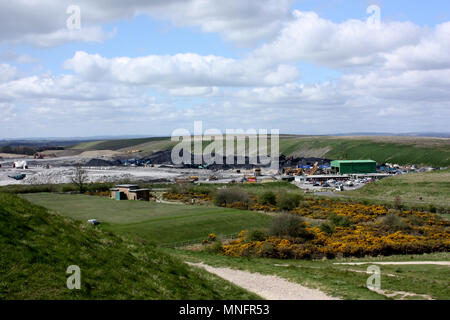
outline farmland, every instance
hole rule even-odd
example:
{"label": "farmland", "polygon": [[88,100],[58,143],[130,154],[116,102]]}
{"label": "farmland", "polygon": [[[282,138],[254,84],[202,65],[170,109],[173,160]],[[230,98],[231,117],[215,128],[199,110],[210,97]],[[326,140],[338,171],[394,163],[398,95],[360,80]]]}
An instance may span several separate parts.
{"label": "farmland", "polygon": [[94,218],[102,222],[101,228],[107,230],[135,236],[159,244],[195,240],[199,241],[211,232],[221,235],[227,235],[240,232],[243,227],[252,229],[266,226],[271,217],[260,213],[210,206],[193,206],[180,204],[153,203],[134,201],[115,201],[108,198],[82,195],[74,195],[43,193],[21,195],[26,199],[36,204],[44,206],[51,210],[72,218],[83,221]]}

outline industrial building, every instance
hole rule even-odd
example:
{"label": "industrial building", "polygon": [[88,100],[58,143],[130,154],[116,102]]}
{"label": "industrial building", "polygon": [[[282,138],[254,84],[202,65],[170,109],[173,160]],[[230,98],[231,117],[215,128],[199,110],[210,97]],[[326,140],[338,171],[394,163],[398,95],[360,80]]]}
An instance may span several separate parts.
{"label": "industrial building", "polygon": [[150,197],[150,189],[140,189],[138,185],[125,184],[121,185],[116,185],[116,188],[110,188],[111,194],[110,198],[112,199],[119,200],[142,200],[149,201]]}
{"label": "industrial building", "polygon": [[336,160],[331,162],[331,172],[338,174],[364,174],[375,173],[377,172],[376,161],[370,160]]}

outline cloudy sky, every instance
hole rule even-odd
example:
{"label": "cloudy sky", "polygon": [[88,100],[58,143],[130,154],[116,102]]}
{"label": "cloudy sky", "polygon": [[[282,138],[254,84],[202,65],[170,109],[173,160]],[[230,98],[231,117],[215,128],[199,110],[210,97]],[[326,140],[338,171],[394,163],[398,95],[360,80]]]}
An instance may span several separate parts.
{"label": "cloudy sky", "polygon": [[354,0],[303,0],[299,1],[279,0],[129,0],[82,0],[64,1],[42,0],[0,0],[0,138],[39,137],[63,137],[105,135],[168,135],[176,128],[193,129],[193,121],[202,120],[204,128],[231,128],[280,129],[281,133],[320,134],[359,132],[449,132],[450,114],[450,2],[446,0],[423,1],[387,0],[360,1]]}

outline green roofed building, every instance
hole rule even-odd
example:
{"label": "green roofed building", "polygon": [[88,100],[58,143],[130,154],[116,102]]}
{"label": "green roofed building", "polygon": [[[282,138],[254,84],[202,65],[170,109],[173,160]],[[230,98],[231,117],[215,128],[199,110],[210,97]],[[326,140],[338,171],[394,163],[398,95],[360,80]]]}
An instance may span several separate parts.
{"label": "green roofed building", "polygon": [[377,171],[376,165],[376,161],[370,160],[336,160],[331,162],[331,167],[332,171],[341,174],[361,174],[376,173]]}

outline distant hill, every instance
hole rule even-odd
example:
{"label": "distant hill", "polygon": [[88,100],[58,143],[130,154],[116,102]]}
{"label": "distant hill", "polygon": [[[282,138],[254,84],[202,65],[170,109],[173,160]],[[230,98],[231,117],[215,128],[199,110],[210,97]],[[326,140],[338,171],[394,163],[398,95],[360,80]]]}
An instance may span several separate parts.
{"label": "distant hill", "polygon": [[399,165],[411,164],[440,167],[445,167],[450,165],[450,139],[438,138],[377,136],[333,136],[325,137],[321,136],[319,137],[290,137],[280,138],[280,152],[286,155],[298,155],[296,156],[308,155],[333,159],[371,159],[381,163],[387,162],[401,164]]}
{"label": "distant hill", "polygon": [[367,132],[357,132],[353,133],[335,134],[333,135],[335,136],[395,136],[402,137],[400,136],[413,137],[425,137],[444,138],[450,138],[450,132],[445,132],[441,133],[437,132],[422,132],[400,133],[387,133]]}
{"label": "distant hill", "polygon": [[[0,193],[0,300],[11,299],[256,299],[256,296],[221,279],[204,272],[197,270],[141,241],[135,241],[107,232],[101,231],[86,223],[77,222],[69,218],[49,213],[45,208],[34,205],[13,195]],[[78,265],[81,270],[81,290],[69,290],[66,286],[67,277],[66,270],[69,265]]]}
{"label": "distant hill", "polygon": [[[450,166],[450,138],[437,138],[405,136],[314,136],[280,135],[280,153],[286,155],[293,155],[301,157],[322,157],[332,159],[372,159],[380,163],[390,162],[400,164],[411,164],[440,167]],[[137,149],[142,151],[133,156],[144,156],[156,151],[171,149],[176,144],[167,137],[154,137],[150,138],[128,139],[94,141],[78,144],[71,148],[84,151],[91,150],[133,150]]]}

